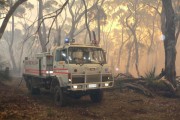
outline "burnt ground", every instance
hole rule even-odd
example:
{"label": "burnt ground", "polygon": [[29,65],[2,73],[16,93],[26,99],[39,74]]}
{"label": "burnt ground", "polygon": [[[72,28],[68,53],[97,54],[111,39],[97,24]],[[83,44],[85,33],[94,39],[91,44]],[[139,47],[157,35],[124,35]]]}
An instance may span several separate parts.
{"label": "burnt ground", "polygon": [[141,94],[135,92],[131,90],[120,90],[116,89],[110,90],[106,90],[104,93],[104,99],[102,103],[97,104],[91,102],[89,97],[87,95],[79,100],[75,100],[73,99],[69,100],[69,104],[65,107],[61,108],[54,105],[53,100],[53,96],[46,91],[42,91],[40,95],[36,95],[32,96],[27,90],[23,82],[18,88],[18,85],[21,79],[14,79],[16,80],[6,81],[0,82],[0,120],[59,120],[171,120],[180,120],[180,98],[169,98],[157,96],[153,98],[149,98]]}

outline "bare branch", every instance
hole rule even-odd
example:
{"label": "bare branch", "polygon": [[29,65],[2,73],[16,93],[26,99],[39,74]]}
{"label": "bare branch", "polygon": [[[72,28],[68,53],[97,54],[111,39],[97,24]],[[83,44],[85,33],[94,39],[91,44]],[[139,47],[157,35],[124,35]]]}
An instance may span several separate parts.
{"label": "bare branch", "polygon": [[87,18],[88,20],[87,15],[87,6],[85,0],[83,0],[84,5],[85,9],[85,22],[87,30],[89,34],[89,38],[91,42],[91,32],[89,28],[88,22]]}
{"label": "bare branch", "polygon": [[51,24],[48,34],[48,40],[46,44],[45,43],[45,47],[49,42],[49,40],[52,28],[56,19],[57,19],[58,15],[61,14],[65,6],[68,4],[69,0],[67,0],[59,10],[56,15],[55,15],[52,23]]}
{"label": "bare branch", "polygon": [[7,25],[10,18],[15,11],[19,6],[20,5],[28,0],[18,0],[10,9],[6,15],[6,17],[4,19],[0,29],[0,39],[1,39]]}

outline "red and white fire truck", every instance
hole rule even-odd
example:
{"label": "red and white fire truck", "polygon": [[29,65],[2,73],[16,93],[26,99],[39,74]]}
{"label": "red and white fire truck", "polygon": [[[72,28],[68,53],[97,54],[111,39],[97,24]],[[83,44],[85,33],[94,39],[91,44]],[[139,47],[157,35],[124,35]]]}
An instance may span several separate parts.
{"label": "red and white fire truck", "polygon": [[113,86],[114,80],[111,72],[106,62],[106,57],[105,53],[103,49],[99,47],[91,45],[86,45],[72,44],[68,43],[51,50],[53,51],[42,53],[36,54],[35,57],[30,58],[26,57],[24,61],[24,70],[23,77],[26,83],[27,87],[32,94],[40,93],[40,89],[44,88],[50,90],[54,95],[54,100],[57,105],[62,106],[66,104],[66,98],[68,97],[79,98],[85,95],[89,95],[93,102],[101,102],[103,95],[103,89],[107,88],[111,88]]}

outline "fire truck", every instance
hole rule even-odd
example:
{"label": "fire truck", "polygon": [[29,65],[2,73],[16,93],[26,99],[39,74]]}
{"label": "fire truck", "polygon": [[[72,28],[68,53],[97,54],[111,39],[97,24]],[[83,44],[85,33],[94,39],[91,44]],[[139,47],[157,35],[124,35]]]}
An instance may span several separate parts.
{"label": "fire truck", "polygon": [[27,88],[32,94],[36,94],[40,93],[40,89],[44,89],[44,88],[48,90],[54,94],[54,101],[56,105],[63,106],[67,104],[67,97],[77,98],[78,99],[86,95],[90,95],[91,101],[96,102],[101,102],[103,97],[103,89],[110,88],[113,86],[114,81],[113,76],[106,62],[106,55],[103,49],[100,47],[92,45],[83,45],[71,43],[67,43],[55,48],[49,52],[42,53],[38,53],[33,57],[30,58],[26,57],[24,61],[24,68],[23,77],[26,83]]}

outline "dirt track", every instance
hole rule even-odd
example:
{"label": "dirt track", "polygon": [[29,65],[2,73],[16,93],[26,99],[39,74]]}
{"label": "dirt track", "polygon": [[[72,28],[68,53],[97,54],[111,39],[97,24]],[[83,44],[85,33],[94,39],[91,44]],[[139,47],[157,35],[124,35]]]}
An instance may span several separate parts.
{"label": "dirt track", "polygon": [[84,97],[79,100],[69,100],[69,105],[65,107],[61,108],[54,106],[52,98],[53,96],[46,91],[42,91],[41,95],[35,96],[31,96],[28,92],[23,82],[18,89],[17,86],[20,81],[19,79],[9,82],[4,82],[5,84],[0,83],[0,119],[5,120],[3,119],[16,120],[171,120],[179,120],[180,116],[180,98],[168,98],[160,97],[156,96],[155,98],[148,98],[140,94],[127,90],[122,91],[118,90],[110,90],[104,92],[104,99],[102,103],[96,104],[91,102],[88,96]]}

